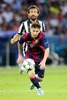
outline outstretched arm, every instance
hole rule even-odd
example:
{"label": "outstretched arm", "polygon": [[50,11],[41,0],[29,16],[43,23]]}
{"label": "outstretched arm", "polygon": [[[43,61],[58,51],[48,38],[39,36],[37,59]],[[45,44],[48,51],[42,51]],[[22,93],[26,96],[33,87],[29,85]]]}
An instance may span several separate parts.
{"label": "outstretched arm", "polygon": [[21,34],[22,35],[23,34],[25,27],[24,28],[24,23],[22,22],[18,30],[18,32],[11,40],[11,42],[12,44],[18,41]]}

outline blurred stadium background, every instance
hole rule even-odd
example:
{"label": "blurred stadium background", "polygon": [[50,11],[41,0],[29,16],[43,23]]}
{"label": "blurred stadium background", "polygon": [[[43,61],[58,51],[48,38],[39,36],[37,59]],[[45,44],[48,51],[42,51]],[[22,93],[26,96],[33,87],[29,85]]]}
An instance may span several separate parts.
{"label": "blurred stadium background", "polygon": [[14,35],[15,34],[17,33],[19,25],[22,23],[20,22],[27,20],[27,11],[26,13],[28,6],[29,6],[33,4],[35,4],[39,7],[40,11],[40,14],[39,19],[43,21],[45,23],[46,27],[46,35],[50,44],[50,53],[49,57],[47,61],[47,64],[53,64],[51,65],[55,64],[53,65],[62,64],[67,64],[67,0],[0,0],[0,66],[12,66],[17,65],[16,61],[17,57],[17,47],[16,43],[13,45],[10,44],[10,40]]}
{"label": "blurred stadium background", "polygon": [[[67,0],[0,0],[0,100],[37,100],[35,99],[40,100],[66,100],[67,96]],[[41,84],[42,84],[42,88],[44,89],[45,93],[43,96],[39,97],[38,97],[35,89],[31,92],[29,89],[30,81],[26,72],[21,75],[19,73],[19,67],[15,67],[17,66],[16,59],[17,61],[17,43],[13,44],[13,46],[10,42],[10,39],[16,34],[21,23],[23,21],[27,20],[27,12],[26,12],[29,5],[33,5],[31,4],[35,4],[39,7],[40,11],[40,14],[39,19],[43,21],[45,23],[46,27],[46,35],[50,44],[50,54],[48,58],[46,63],[47,63],[45,78]],[[10,66],[12,67],[9,67]]]}

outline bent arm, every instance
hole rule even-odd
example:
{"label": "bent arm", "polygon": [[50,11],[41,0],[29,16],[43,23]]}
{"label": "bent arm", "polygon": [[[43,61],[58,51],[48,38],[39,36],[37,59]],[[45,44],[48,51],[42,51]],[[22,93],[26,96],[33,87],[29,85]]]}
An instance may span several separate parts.
{"label": "bent arm", "polygon": [[42,60],[39,65],[40,65],[40,69],[45,69],[45,66],[47,58],[49,55],[49,47],[45,49],[44,56]]}
{"label": "bent arm", "polygon": [[12,44],[18,41],[19,40],[19,36],[21,35],[17,34],[11,39],[11,42]]}
{"label": "bent arm", "polygon": [[22,52],[22,46],[18,41],[18,57],[17,62],[18,64],[22,63],[23,59]]}
{"label": "bent arm", "polygon": [[22,63],[23,59],[24,59],[22,55],[22,49],[23,51],[22,44],[23,44],[25,39],[24,40],[25,35],[24,35],[20,37],[19,40],[17,47],[18,45],[18,57],[17,61],[18,65],[20,63]]}
{"label": "bent arm", "polygon": [[46,64],[46,61],[49,55],[49,48],[50,47],[46,48],[44,54],[43,60]]}
{"label": "bent arm", "polygon": [[18,54],[22,54],[22,43],[21,45],[18,41]]}

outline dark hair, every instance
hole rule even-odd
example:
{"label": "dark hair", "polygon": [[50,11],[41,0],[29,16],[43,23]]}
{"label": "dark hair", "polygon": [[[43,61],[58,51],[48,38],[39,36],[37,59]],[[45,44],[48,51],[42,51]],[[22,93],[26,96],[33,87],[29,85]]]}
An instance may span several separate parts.
{"label": "dark hair", "polygon": [[28,13],[30,9],[36,8],[39,14],[40,12],[39,8],[35,5],[31,5],[28,9]]}
{"label": "dark hair", "polygon": [[39,23],[34,23],[36,24],[32,24],[31,27],[32,28],[39,28],[40,30],[41,27]]}

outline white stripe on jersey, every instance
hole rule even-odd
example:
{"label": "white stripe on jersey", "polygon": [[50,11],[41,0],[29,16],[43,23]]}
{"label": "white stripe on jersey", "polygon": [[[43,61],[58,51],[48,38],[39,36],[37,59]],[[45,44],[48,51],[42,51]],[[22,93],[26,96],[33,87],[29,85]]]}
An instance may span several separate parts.
{"label": "white stripe on jersey", "polygon": [[27,50],[27,44],[24,42],[22,46],[23,48],[23,54],[25,57],[25,53]]}
{"label": "white stripe on jersey", "polygon": [[28,25],[26,20],[24,23],[24,24],[26,32],[28,33]]}
{"label": "white stripe on jersey", "polygon": [[45,25],[42,21],[38,20],[39,23],[41,27],[41,31],[43,31],[42,25],[43,23],[44,29],[45,31]]}
{"label": "white stripe on jersey", "polygon": [[[28,20],[24,22],[25,29],[27,33],[29,32],[28,28],[29,28],[27,21],[28,21]],[[33,23],[30,23],[30,28],[32,24]]]}
{"label": "white stripe on jersey", "polygon": [[18,30],[18,33],[21,33],[21,29],[22,29],[23,24],[22,22]]}

